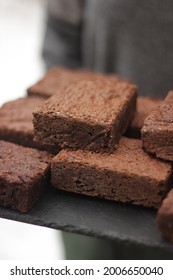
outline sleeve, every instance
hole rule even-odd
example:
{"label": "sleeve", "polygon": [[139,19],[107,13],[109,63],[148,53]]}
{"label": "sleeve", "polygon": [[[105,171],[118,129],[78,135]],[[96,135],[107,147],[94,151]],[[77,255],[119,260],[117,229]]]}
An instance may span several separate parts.
{"label": "sleeve", "polygon": [[84,3],[85,0],[47,0],[47,20],[46,29],[43,47],[43,57],[45,61],[47,68],[49,68],[55,65],[61,65],[72,68],[76,68],[81,67],[81,38],[82,22]]}

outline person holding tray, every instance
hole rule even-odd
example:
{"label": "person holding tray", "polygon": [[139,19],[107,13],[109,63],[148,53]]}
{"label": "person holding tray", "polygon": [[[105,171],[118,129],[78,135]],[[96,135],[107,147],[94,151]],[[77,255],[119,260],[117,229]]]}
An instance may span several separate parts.
{"label": "person holding tray", "polygon": [[[173,88],[173,77],[172,79],[173,67],[173,2],[170,1],[154,0],[147,1],[125,0],[50,0],[47,3],[47,23],[43,49],[43,56],[48,69],[53,66],[60,65],[72,68],[86,68],[97,72],[110,73],[115,73],[129,79],[139,86],[139,94],[145,96],[153,96],[164,99],[169,89]],[[164,259],[173,258],[171,254],[161,252],[137,246],[118,244],[108,240],[104,240],[73,234],[63,233],[63,237],[64,241],[67,259]]]}

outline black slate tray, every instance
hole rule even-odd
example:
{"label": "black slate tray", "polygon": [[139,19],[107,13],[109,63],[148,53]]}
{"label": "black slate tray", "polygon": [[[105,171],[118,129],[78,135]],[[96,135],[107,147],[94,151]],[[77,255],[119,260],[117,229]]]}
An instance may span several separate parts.
{"label": "black slate tray", "polygon": [[50,228],[63,230],[65,231],[114,240],[120,242],[133,243],[159,249],[173,253],[173,245],[163,240],[157,228],[155,219],[156,211],[150,209],[118,203],[101,199],[92,198],[54,190],[50,189],[46,194],[35,206],[35,207],[26,214],[0,207],[0,217],[21,222],[48,227]]}

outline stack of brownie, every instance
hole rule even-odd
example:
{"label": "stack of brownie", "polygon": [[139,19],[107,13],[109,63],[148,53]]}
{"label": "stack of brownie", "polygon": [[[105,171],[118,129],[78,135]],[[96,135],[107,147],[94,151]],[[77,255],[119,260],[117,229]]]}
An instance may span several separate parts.
{"label": "stack of brownie", "polygon": [[[51,182],[54,187],[62,190],[129,203],[150,207],[158,208],[164,196],[170,187],[170,180],[172,172],[171,164],[154,159],[143,151],[141,140],[133,139],[122,137],[126,130],[131,131],[131,137],[133,137],[133,127],[137,126],[134,130],[139,132],[142,127],[144,119],[160,101],[149,98],[141,98],[138,102],[138,112],[136,113],[136,103],[137,91],[136,86],[127,81],[120,79],[111,77],[95,76],[91,79],[87,77],[83,80],[78,82],[72,83],[61,90],[54,91],[53,96],[42,104],[33,114],[34,132],[36,142],[42,145],[51,145],[62,149],[58,155],[52,160],[51,169]],[[36,89],[44,96],[49,95],[49,90],[44,85],[49,83],[50,77],[48,74],[43,80],[29,90],[30,95],[36,94]],[[146,110],[139,104],[144,100]],[[140,122],[131,122],[133,118],[140,119]],[[150,108],[146,105],[150,103]]]}
{"label": "stack of brownie", "polygon": [[[24,212],[28,211],[41,196],[45,189],[45,185],[50,185],[49,180],[51,176],[51,185],[55,188],[66,191],[108,199],[148,207],[158,208],[164,198],[171,188],[172,165],[168,160],[172,160],[171,148],[157,149],[159,143],[153,143],[155,133],[154,126],[160,131],[161,121],[168,124],[171,132],[171,121],[170,114],[165,115],[172,97],[171,92],[165,102],[148,97],[137,97],[137,87],[132,83],[114,75],[106,75],[80,70],[72,70],[55,67],[48,72],[43,79],[28,89],[28,96],[5,104],[0,109],[0,204]],[[171,138],[162,132],[165,140],[171,146]],[[154,113],[159,108],[163,108],[162,113]],[[154,157],[153,153],[162,159]],[[141,140],[141,128],[143,143]],[[155,123],[156,119],[159,124]]]}
{"label": "stack of brownie", "polygon": [[[44,102],[48,98],[53,95],[55,90],[59,91],[59,95],[64,92],[61,90],[67,87],[67,86],[80,80],[92,80],[96,77],[102,78],[102,80],[107,79],[107,75],[98,74],[87,71],[74,71],[63,68],[53,68],[47,73],[46,78],[42,80],[28,90],[28,97],[21,98],[4,104],[0,109],[0,205],[21,211],[22,212],[26,212],[32,208],[36,201],[40,199],[46,188],[46,186],[50,186],[50,167],[53,156],[57,154],[59,150],[59,146],[50,144],[45,145],[40,143],[36,143],[33,139],[34,135],[32,119],[32,114],[35,108]],[[117,77],[109,76],[109,81],[113,80],[114,82],[120,79]]]}

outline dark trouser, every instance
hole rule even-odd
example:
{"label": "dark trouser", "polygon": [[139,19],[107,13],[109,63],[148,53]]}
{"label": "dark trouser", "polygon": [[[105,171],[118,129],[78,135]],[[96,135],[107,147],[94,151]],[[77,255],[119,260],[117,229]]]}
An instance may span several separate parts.
{"label": "dark trouser", "polygon": [[124,259],[135,260],[164,260],[173,259],[173,253],[164,252],[158,249],[149,248],[139,245],[119,243],[108,240],[75,234],[64,232],[62,232],[63,241],[64,241],[66,259],[73,260],[106,260],[110,259],[115,260],[126,260]]}

